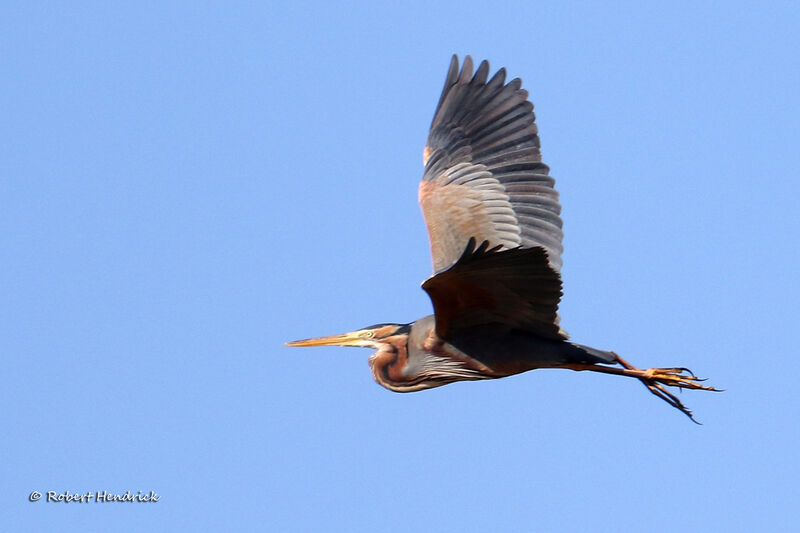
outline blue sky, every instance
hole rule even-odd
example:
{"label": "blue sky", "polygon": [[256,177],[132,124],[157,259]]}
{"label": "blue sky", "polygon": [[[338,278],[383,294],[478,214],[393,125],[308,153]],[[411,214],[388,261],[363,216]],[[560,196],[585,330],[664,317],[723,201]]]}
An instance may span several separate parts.
{"label": "blue sky", "polygon": [[[787,531],[797,527],[798,433],[797,354],[800,131],[799,9],[795,3],[522,2],[493,6],[486,2],[313,3],[19,3],[1,8],[0,235],[0,351],[3,363],[0,492],[8,531],[175,530],[286,531]],[[687,365],[728,392],[682,394],[704,426],[696,426],[630,379],[542,370],[498,381],[458,384],[414,394],[392,394],[371,381],[366,351],[343,348],[290,349],[286,340],[347,331],[378,322],[408,322],[431,312],[420,283],[431,271],[426,232],[415,200],[425,139],[451,54],[471,54],[522,78],[535,104],[544,155],[560,190],[565,228],[563,324],[575,341],[615,351],[639,366]],[[32,492],[156,491],[158,503],[59,504],[27,501]]]}

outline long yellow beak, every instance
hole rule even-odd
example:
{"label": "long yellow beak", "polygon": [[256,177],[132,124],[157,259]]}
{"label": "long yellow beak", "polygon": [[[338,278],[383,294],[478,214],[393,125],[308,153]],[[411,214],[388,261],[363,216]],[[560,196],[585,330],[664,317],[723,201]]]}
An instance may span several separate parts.
{"label": "long yellow beak", "polygon": [[300,347],[309,346],[328,346],[332,345],[345,346],[365,346],[365,340],[361,335],[362,332],[356,331],[342,334],[323,337],[299,340],[285,343],[288,346]]}

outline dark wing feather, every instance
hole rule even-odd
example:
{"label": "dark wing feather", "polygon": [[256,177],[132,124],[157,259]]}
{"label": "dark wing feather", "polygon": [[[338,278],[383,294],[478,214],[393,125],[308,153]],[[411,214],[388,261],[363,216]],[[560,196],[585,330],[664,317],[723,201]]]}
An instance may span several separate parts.
{"label": "dark wing feather", "polygon": [[489,249],[490,244],[486,240],[476,249],[475,238],[469,240],[459,259],[449,268],[433,276],[424,282],[422,286],[432,300],[435,315],[437,336],[452,343],[461,331],[485,324],[501,324],[548,339],[561,340],[567,338],[557,324],[557,308],[562,294],[560,276],[549,264],[546,251],[542,247],[501,250],[499,245]]}
{"label": "dark wing feather", "polygon": [[517,78],[506,84],[504,68],[488,80],[489,64],[484,60],[472,76],[473,65],[471,57],[467,55],[460,73],[457,56],[453,56],[442,94],[434,116],[424,154],[425,171],[418,195],[429,232],[435,272],[440,272],[456,262],[470,238],[504,249],[541,247],[545,249],[552,269],[559,271],[561,266],[562,236],[559,201],[548,167],[542,163],[533,107]]}

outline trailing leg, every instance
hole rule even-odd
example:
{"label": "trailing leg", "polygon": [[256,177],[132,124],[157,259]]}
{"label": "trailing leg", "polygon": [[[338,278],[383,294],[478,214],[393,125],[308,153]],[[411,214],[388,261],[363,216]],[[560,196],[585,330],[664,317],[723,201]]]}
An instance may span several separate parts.
{"label": "trailing leg", "polygon": [[697,423],[689,409],[685,407],[678,397],[664,387],[666,386],[687,389],[713,391],[718,393],[720,389],[700,384],[704,379],[697,378],[689,369],[681,367],[675,368],[660,368],[638,369],[614,353],[616,361],[622,368],[608,366],[596,364],[567,364],[558,366],[558,368],[565,368],[577,371],[590,371],[630,377],[638,379],[654,394],[685,414],[693,421]]}

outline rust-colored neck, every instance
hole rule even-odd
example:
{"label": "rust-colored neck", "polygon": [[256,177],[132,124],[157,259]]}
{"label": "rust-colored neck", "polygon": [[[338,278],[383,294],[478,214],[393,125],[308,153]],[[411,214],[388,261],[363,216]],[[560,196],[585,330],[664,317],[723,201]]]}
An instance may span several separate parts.
{"label": "rust-colored neck", "polygon": [[379,350],[370,357],[369,361],[374,379],[384,387],[397,392],[408,392],[428,387],[420,385],[418,376],[410,376],[403,374],[408,362],[408,334],[387,337],[383,339]]}

